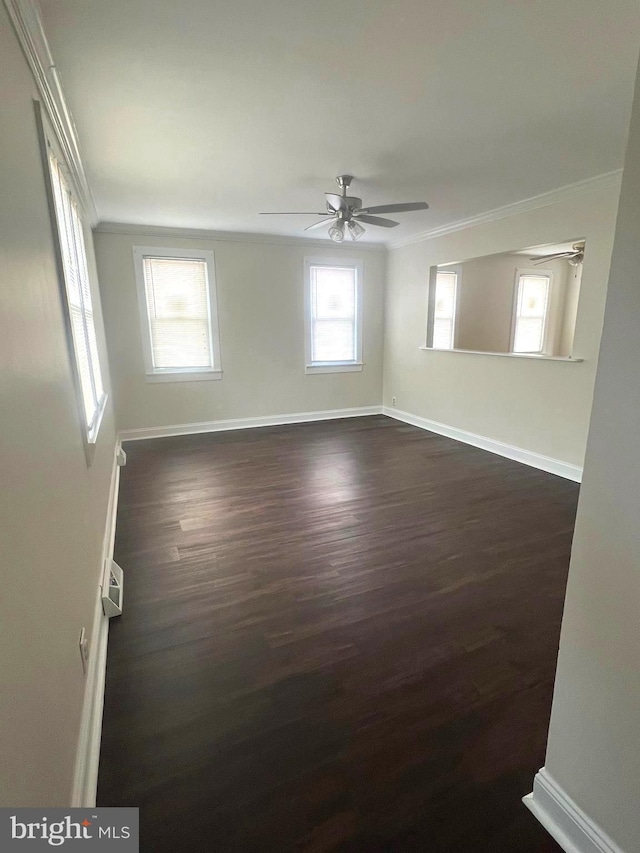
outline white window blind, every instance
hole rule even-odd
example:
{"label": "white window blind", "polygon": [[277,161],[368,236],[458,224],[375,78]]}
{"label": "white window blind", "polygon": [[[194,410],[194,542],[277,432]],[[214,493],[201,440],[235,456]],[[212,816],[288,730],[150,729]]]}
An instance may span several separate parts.
{"label": "white window blind", "polygon": [[76,203],[72,196],[62,170],[55,156],[49,153],[49,165],[53,189],[69,314],[73,347],[75,353],[87,433],[90,440],[94,439],[105,397],[99,361],[83,231],[80,214]]}
{"label": "white window blind", "polygon": [[324,364],[337,363],[342,364],[357,361],[357,268],[311,265],[310,271],[311,337],[311,362]]}
{"label": "white window blind", "polygon": [[212,341],[208,286],[207,263],[205,259],[158,257],[143,257],[144,282],[151,343],[153,366],[155,370],[184,370],[213,369]]}
{"label": "white window blind", "polygon": [[452,349],[454,345],[455,317],[456,308],[458,273],[450,271],[437,271],[434,313],[433,336],[432,347],[439,349]]}
{"label": "white window blind", "polygon": [[545,332],[549,295],[550,279],[549,275],[520,274],[518,281],[518,292],[517,297],[513,351],[517,353],[540,353],[544,351]]}

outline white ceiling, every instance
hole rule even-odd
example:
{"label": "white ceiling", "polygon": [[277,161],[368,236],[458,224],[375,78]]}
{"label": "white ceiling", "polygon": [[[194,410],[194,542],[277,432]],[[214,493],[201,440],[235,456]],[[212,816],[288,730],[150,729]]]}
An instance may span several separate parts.
{"label": "white ceiling", "polygon": [[[259,217],[262,210],[323,210],[323,192],[335,190],[334,176],[347,171],[356,177],[351,191],[369,204],[428,200],[430,211],[396,215],[402,225],[392,230],[368,228],[365,240],[395,240],[621,167],[639,44],[640,0],[329,0],[40,0],[45,27],[77,128],[85,165],[101,220],[139,224],[298,235],[313,217]],[[310,235],[326,237],[323,228]]]}

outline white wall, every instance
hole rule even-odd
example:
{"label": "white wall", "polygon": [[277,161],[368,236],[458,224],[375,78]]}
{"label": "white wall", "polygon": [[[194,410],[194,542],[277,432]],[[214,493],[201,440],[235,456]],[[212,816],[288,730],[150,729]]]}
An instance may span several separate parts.
{"label": "white wall", "polygon": [[582,264],[576,267],[569,266],[566,281],[566,291],[564,303],[564,310],[561,327],[559,331],[559,353],[570,356],[573,351],[573,346],[582,277],[583,266]]}
{"label": "white wall", "polygon": [[640,621],[640,332],[640,241],[638,237],[640,218],[640,88],[637,84],[631,131],[623,179],[590,430],[572,552],[545,768],[577,804],[627,853],[640,850]]}
{"label": "white wall", "polygon": [[[96,232],[94,237],[100,278],[119,429],[126,429],[195,423],[224,419],[380,405],[382,394],[382,373],[385,254],[380,250],[360,250],[352,244],[342,248],[307,248],[293,241],[278,243],[226,240],[178,239],[174,237]],[[145,378],[132,250],[134,245],[211,249],[215,255],[223,376],[221,381],[149,383]],[[364,266],[363,372],[306,375],[304,356],[304,299],[303,260],[306,255],[334,257],[339,254],[364,260]]]}
{"label": "white wall", "polygon": [[[78,642],[81,625],[91,630],[101,567],[101,557],[115,440],[112,410],[108,403],[91,467],[87,467],[69,360],[32,99],[38,94],[4,9],[0,3],[0,54],[3,68],[0,81],[0,451],[2,461],[0,503],[0,805],[69,805],[84,685]],[[94,285],[93,298],[97,317],[100,357],[107,389],[109,382],[98,290]],[[90,231],[86,231],[92,284],[96,283]]]}
{"label": "white wall", "polygon": [[[388,263],[384,368],[384,402],[388,407],[395,395],[400,410],[579,466],[583,463],[605,299],[618,196],[617,188],[607,188],[541,208],[389,251]],[[587,239],[573,354],[584,359],[583,363],[557,362],[418,349],[425,343],[428,279],[430,266],[569,239],[578,234]]]}

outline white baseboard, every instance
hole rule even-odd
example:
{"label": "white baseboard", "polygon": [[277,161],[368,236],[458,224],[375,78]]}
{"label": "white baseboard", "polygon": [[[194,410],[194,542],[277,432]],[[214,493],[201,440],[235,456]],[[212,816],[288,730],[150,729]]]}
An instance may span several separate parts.
{"label": "white baseboard", "polygon": [[578,466],[531,451],[504,443],[493,439],[453,427],[399,410],[394,408],[383,406],[382,413],[388,416],[412,425],[488,451],[576,482],[581,482],[583,469]]}
{"label": "white baseboard", "polygon": [[543,767],[535,776],[533,792],[522,799],[524,803],[563,849],[567,853],[623,853],[622,849],[610,839],[602,829],[590,819],[564,791]]}
{"label": "white baseboard", "polygon": [[[93,807],[96,803],[96,799],[104,697],[109,620],[103,613],[101,589],[99,584],[97,592],[91,637],[91,649],[89,658],[75,766],[71,802],[71,807]],[[117,459],[120,442],[116,443],[111,480],[99,580],[102,581],[102,572],[105,561],[113,556],[115,536],[120,470]]]}
{"label": "white baseboard", "polygon": [[122,430],[119,435],[121,442],[126,441],[233,430],[270,426],[291,424],[374,415],[382,413],[382,406],[363,407],[327,410],[270,416],[252,417],[156,427]]}

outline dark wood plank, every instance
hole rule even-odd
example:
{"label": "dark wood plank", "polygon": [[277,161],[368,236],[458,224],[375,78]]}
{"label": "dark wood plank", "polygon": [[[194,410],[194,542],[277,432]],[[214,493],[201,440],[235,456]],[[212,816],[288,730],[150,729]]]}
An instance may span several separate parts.
{"label": "dark wood plank", "polygon": [[541,853],[560,850],[519,802],[543,763],[564,594],[578,491],[578,485],[381,416],[338,421],[130,443],[121,485],[115,557],[126,571],[125,613],[111,625],[98,804],[140,806],[143,852],[183,851],[278,851],[511,851]]}

